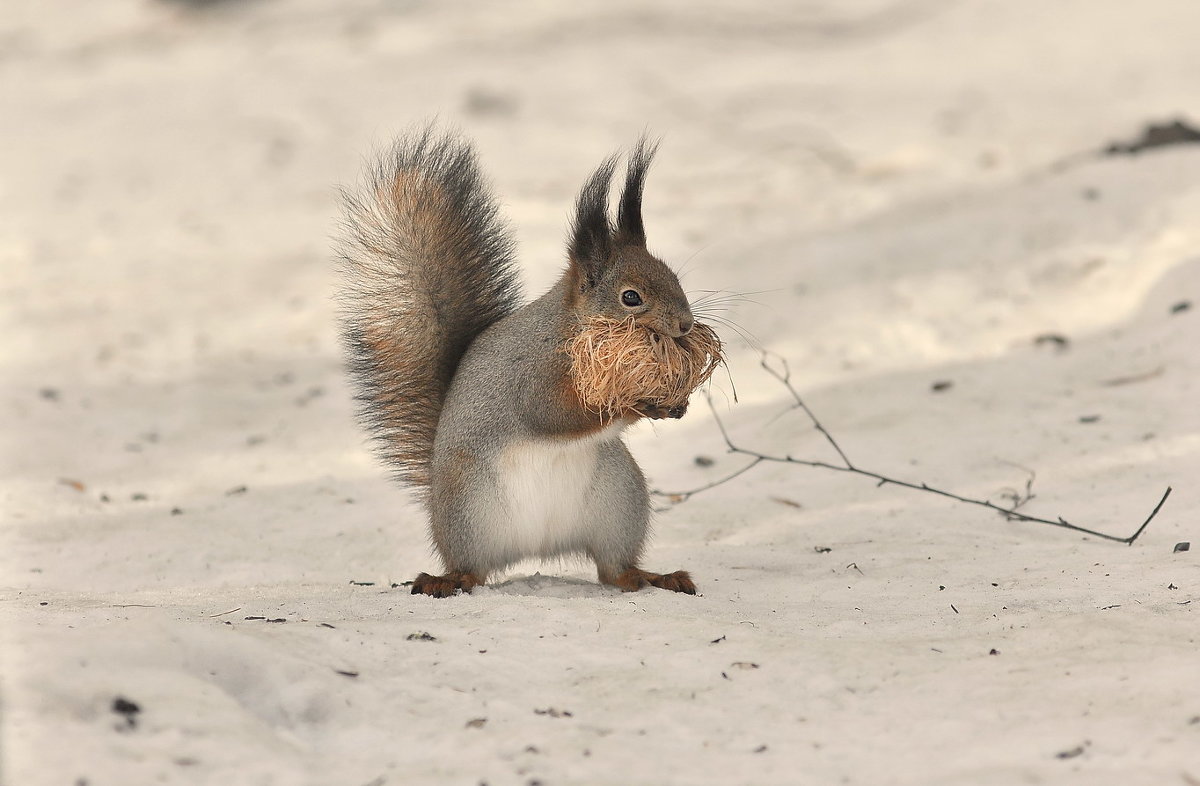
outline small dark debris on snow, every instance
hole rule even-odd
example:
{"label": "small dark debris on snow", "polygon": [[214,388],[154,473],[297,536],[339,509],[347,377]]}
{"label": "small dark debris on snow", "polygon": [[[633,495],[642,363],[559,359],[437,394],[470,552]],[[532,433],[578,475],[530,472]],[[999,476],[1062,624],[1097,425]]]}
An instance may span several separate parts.
{"label": "small dark debris on snow", "polygon": [[233,5],[235,0],[159,0],[162,4],[179,6],[193,12],[203,12],[219,10],[223,6]]}
{"label": "small dark debris on snow", "polygon": [[1090,415],[1086,415],[1078,417],[1078,422],[1084,424],[1089,424],[1098,422],[1101,418],[1101,416],[1097,414]]}
{"label": "small dark debris on snow", "polygon": [[706,467],[714,466],[712,465],[716,462],[711,457],[704,455],[698,455],[694,457],[694,462],[697,466]]}
{"label": "small dark debris on snow", "polygon": [[829,553],[833,550],[831,547],[823,546],[814,546],[814,551],[819,554]]}
{"label": "small dark debris on snow", "polygon": [[938,591],[943,591],[946,589],[945,585],[939,585],[938,589],[940,590]]}
{"label": "small dark debris on snow", "polygon": [[509,117],[515,115],[519,108],[518,94],[511,92],[477,85],[468,88],[464,96],[464,107],[468,114],[483,117],[491,116],[498,117]]}
{"label": "small dark debris on snow", "polygon": [[1102,193],[1097,188],[1089,187],[1082,190],[1082,196],[1085,200],[1092,201],[1098,200]]}
{"label": "small dark debris on snow", "polygon": [[726,672],[722,671],[721,674],[722,678],[726,680],[730,680],[731,679],[727,674]]}
{"label": "small dark debris on snow", "polygon": [[351,678],[356,678],[359,676],[359,672],[356,671],[342,670],[335,669],[335,673],[339,675]]}
{"label": "small dark debris on snow", "polygon": [[931,392],[943,392],[952,388],[954,383],[950,380],[939,380],[931,383]]}
{"label": "small dark debris on snow", "polygon": [[1159,124],[1150,123],[1144,128],[1140,137],[1132,142],[1126,143],[1114,142],[1105,149],[1104,153],[1109,156],[1120,155],[1136,155],[1146,150],[1161,147],[1200,142],[1200,131],[1180,118],[1167,123]]}
{"label": "small dark debris on snow", "polygon": [[410,633],[406,638],[406,640],[415,641],[437,641],[436,637],[427,632]]}
{"label": "small dark debris on snow", "polygon": [[336,627],[328,623],[319,623],[318,626],[333,629]]}
{"label": "small dark debris on snow", "polygon": [[573,717],[573,713],[566,710],[560,710],[551,707],[544,709],[535,709],[534,713],[538,715],[544,715],[554,718]]}
{"label": "small dark debris on snow", "polygon": [[730,667],[745,670],[754,670],[760,668],[759,664],[745,661],[738,661],[730,664]]}
{"label": "small dark debris on snow", "polygon": [[241,485],[232,488],[226,491],[225,494],[227,496],[232,496],[237,495],[244,494],[248,491],[248,487],[245,485]]}
{"label": "small dark debris on snow", "polygon": [[1040,334],[1034,338],[1034,346],[1052,345],[1057,351],[1065,351],[1069,346],[1070,342],[1068,338],[1060,334],[1052,333]]}
{"label": "small dark debris on snow", "polygon": [[98,499],[103,503],[107,503],[111,501],[110,497],[106,493],[102,493]]}
{"label": "small dark debris on snow", "polygon": [[989,650],[989,655],[994,656],[1000,655],[1000,651],[994,648],[993,648]]}
{"label": "small dark debris on snow", "polygon": [[1189,725],[1200,725],[1200,715],[1196,715],[1191,717],[1188,722]]}
{"label": "small dark debris on snow", "polygon": [[958,614],[960,613],[959,611],[954,604],[951,604],[950,607],[954,612],[954,613]]}
{"label": "small dark debris on snow", "polygon": [[256,620],[266,620],[265,616],[247,616],[243,619],[249,621]]}
{"label": "small dark debris on snow", "polygon": [[793,500],[787,498],[776,496],[770,496],[769,499],[774,502],[793,508],[799,509],[803,507],[801,504]]}
{"label": "small dark debris on snow", "polygon": [[113,712],[123,717],[128,728],[134,728],[137,724],[137,716],[141,710],[140,706],[136,703],[118,695],[113,701],[111,708]]}
{"label": "small dark debris on snow", "polygon": [[59,478],[59,484],[67,486],[78,492],[82,492],[86,490],[86,485],[81,481],[69,478]]}
{"label": "small dark debris on snow", "polygon": [[721,642],[722,641],[726,640],[726,637],[727,636],[723,635],[718,638],[714,639],[710,641],[710,644],[717,644]]}
{"label": "small dark debris on snow", "polygon": [[148,495],[142,492],[133,493],[130,497],[131,501],[148,501]]}
{"label": "small dark debris on snow", "polygon": [[1056,753],[1055,757],[1063,760],[1077,757],[1083,754],[1085,749],[1083,745],[1080,745],[1073,748]]}
{"label": "small dark debris on snow", "polygon": [[249,621],[262,621],[272,623],[285,623],[288,621],[284,618],[266,618],[265,616],[253,615],[244,617],[244,620]]}
{"label": "small dark debris on snow", "polygon": [[1109,610],[1122,607],[1121,606],[1121,604],[1112,604],[1112,605],[1101,607],[1101,610]]}
{"label": "small dark debris on snow", "polygon": [[1146,381],[1161,376],[1165,371],[1165,366],[1159,366],[1149,371],[1103,380],[1100,384],[1104,386],[1112,387],[1126,385]]}
{"label": "small dark debris on snow", "polygon": [[768,746],[764,744],[754,749],[753,753],[762,753],[768,751]]}
{"label": "small dark debris on snow", "polygon": [[1182,541],[1184,542],[1179,542],[1174,545],[1173,552],[1174,553],[1186,552],[1190,550],[1190,542],[1186,541]]}
{"label": "small dark debris on snow", "polygon": [[48,606],[49,604],[50,603],[46,601],[42,601],[38,604],[41,606]]}
{"label": "small dark debris on snow", "polygon": [[183,509],[179,507],[173,507],[170,512],[170,516],[171,515],[175,516],[183,514]]}
{"label": "small dark debris on snow", "polygon": [[308,389],[300,396],[295,399],[295,405],[303,407],[312,401],[324,395],[324,389],[319,386],[313,386]]}
{"label": "small dark debris on snow", "polygon": [[1183,313],[1191,309],[1192,303],[1187,300],[1183,300],[1176,303],[1171,306],[1170,311],[1171,314],[1178,314]]}
{"label": "small dark debris on snow", "polygon": [[474,718],[469,720],[465,724],[465,728],[482,728],[486,724],[487,720],[486,718]]}
{"label": "small dark debris on snow", "polygon": [[1172,583],[1168,583],[1167,589],[1171,590],[1175,590],[1179,588],[1178,587]]}
{"label": "small dark debris on snow", "polygon": [[407,581],[399,583],[392,582],[389,586],[393,589],[403,587],[407,587],[412,586],[414,582],[410,580],[411,581]]}
{"label": "small dark debris on snow", "polygon": [[43,387],[38,391],[38,395],[43,399],[48,401],[55,402],[59,401],[60,394],[59,390],[51,387]]}
{"label": "small dark debris on snow", "polygon": [[375,586],[375,582],[369,581],[362,581],[350,580],[349,584],[353,586],[365,586],[363,587]]}

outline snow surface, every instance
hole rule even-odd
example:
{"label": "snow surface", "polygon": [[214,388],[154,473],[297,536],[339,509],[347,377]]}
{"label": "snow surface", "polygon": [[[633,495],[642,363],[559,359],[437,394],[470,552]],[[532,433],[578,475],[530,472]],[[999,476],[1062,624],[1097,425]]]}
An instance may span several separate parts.
{"label": "snow surface", "polygon": [[[1200,784],[1200,547],[1197,522],[1200,428],[1200,145],[1108,158],[1093,153],[1178,115],[1200,122],[1200,5],[1191,0],[1087,0],[608,3],[255,2],[7,0],[0,21],[0,388],[4,416],[0,630],[3,634],[1,781],[8,786],[47,784],[824,784]],[[420,511],[368,455],[341,371],[330,298],[336,184],[354,181],[364,152],[435,113],[473,136],[517,229],[532,293],[555,278],[572,194],[600,158],[648,128],[665,138],[646,196],[651,245],[695,288],[751,292],[730,316],[791,365],[798,388],[854,461],[869,469],[998,501],[1036,472],[1027,511],[1123,535],[1133,532],[1169,484],[1175,493],[1132,548],[818,468],[767,465],[673,507],[664,502],[646,567],[693,571],[701,596],[603,589],[584,565],[524,565],[472,595],[437,601],[390,586],[434,567]],[[832,452],[729,329],[738,405],[720,380],[714,402],[739,445],[828,460]],[[692,488],[738,468],[699,398],[684,421],[636,428],[629,441],[657,488]],[[112,708],[118,696],[139,706],[132,724]]]}

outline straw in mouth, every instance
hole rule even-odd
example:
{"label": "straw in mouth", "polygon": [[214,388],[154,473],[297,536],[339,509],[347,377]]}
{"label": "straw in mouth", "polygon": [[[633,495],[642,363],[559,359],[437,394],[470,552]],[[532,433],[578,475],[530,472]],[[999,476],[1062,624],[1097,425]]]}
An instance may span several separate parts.
{"label": "straw in mouth", "polygon": [[630,413],[639,405],[648,404],[666,409],[673,409],[683,406],[692,392],[709,379],[716,367],[724,361],[720,339],[709,326],[697,322],[688,334],[677,339],[662,336],[639,324],[632,318],[620,320],[594,315],[582,323],[579,331],[565,346],[570,359],[572,378],[578,395],[585,408],[607,419]]}

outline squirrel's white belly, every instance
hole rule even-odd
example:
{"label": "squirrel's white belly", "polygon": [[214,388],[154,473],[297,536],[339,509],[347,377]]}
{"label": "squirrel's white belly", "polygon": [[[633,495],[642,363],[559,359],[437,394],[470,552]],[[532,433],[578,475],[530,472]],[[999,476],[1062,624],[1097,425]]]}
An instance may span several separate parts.
{"label": "squirrel's white belly", "polygon": [[582,549],[589,517],[587,500],[595,478],[600,445],[605,441],[618,438],[626,424],[622,422],[610,426],[590,436],[578,439],[530,440],[513,443],[499,454],[497,464],[502,492],[502,525],[493,530],[498,550],[511,560],[534,556],[548,557]]}

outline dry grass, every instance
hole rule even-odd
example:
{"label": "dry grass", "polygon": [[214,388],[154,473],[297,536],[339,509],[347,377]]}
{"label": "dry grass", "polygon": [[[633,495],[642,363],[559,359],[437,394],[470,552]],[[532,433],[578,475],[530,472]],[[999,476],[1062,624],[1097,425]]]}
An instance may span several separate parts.
{"label": "dry grass", "polygon": [[682,406],[694,390],[704,383],[723,360],[721,343],[713,329],[697,322],[689,334],[679,339],[665,338],[636,323],[632,318],[618,321],[603,317],[592,317],[566,346],[570,358],[572,375],[578,395],[586,408],[609,419],[629,412],[642,402],[665,408]]}

